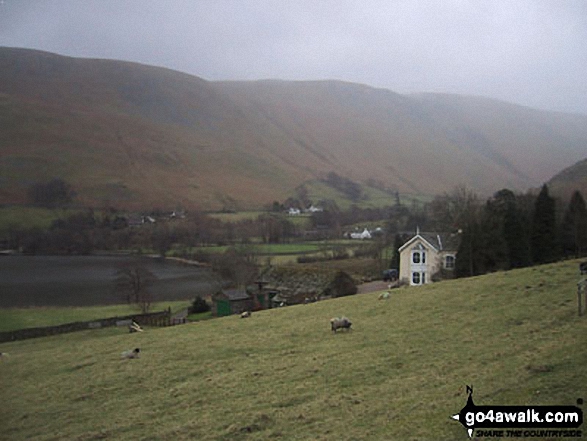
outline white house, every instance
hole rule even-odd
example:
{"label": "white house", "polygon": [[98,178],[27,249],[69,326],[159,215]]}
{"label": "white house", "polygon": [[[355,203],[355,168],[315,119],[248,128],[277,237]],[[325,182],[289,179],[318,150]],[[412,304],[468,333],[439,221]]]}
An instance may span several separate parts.
{"label": "white house", "polygon": [[310,207],[305,210],[305,212],[310,213],[323,212],[323,209],[319,207],[314,207],[316,206],[312,205]]}
{"label": "white house", "polygon": [[353,239],[358,239],[362,240],[367,239],[371,239],[372,237],[370,232],[365,228],[363,232],[360,233],[356,232],[350,234],[350,238]]}
{"label": "white house", "polygon": [[459,234],[435,233],[421,233],[418,231],[415,235],[399,248],[400,258],[400,281],[412,285],[420,285],[432,282],[433,275],[437,277],[443,271],[450,273],[454,271],[456,253],[458,248],[459,238]]}
{"label": "white house", "polygon": [[301,214],[301,210],[300,209],[291,207],[290,209],[289,207],[288,214],[290,216],[296,216]]}

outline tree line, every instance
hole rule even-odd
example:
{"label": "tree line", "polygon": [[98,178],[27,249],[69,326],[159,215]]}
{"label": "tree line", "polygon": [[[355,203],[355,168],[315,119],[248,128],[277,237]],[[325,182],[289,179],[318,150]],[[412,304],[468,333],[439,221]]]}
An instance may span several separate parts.
{"label": "tree line", "polygon": [[[81,210],[67,217],[54,221],[48,229],[26,229],[11,227],[6,238],[9,248],[21,250],[26,253],[61,254],[87,254],[97,250],[124,250],[156,252],[164,256],[173,246],[175,253],[193,259],[194,248],[211,245],[237,245],[241,248],[250,242],[279,243],[313,239],[341,238],[344,228],[353,225],[385,221],[384,237],[377,239],[367,252],[375,256],[381,256],[381,250],[394,243],[396,251],[390,267],[398,266],[397,249],[405,239],[406,232],[415,230],[460,233],[461,239],[455,271],[457,276],[471,276],[497,270],[515,268],[554,261],[563,258],[583,256],[587,253],[587,217],[584,198],[577,190],[567,205],[549,195],[548,187],[544,185],[537,196],[531,193],[517,194],[508,189],[502,189],[484,202],[472,190],[458,186],[452,192],[437,196],[427,204],[402,205],[399,198],[390,201],[390,206],[379,208],[361,208],[354,204],[347,210],[341,210],[334,201],[319,201],[323,211],[312,213],[306,226],[291,220],[282,211],[268,211],[253,219],[246,219],[235,222],[223,222],[202,212],[193,212],[185,219],[174,221],[165,220],[136,227],[130,226],[127,217],[112,208],[98,213],[91,209]],[[65,182],[57,179],[30,187],[30,198],[37,204],[49,207],[66,206],[75,196],[75,191]],[[306,189],[300,186],[297,193],[300,203],[310,203]],[[337,176],[329,176],[332,182],[342,182]],[[274,201],[273,206],[280,208],[284,205]]]}
{"label": "tree line", "polygon": [[461,194],[458,224],[461,231],[461,240],[457,256],[455,271],[457,277],[472,276],[498,270],[503,270],[553,262],[565,258],[581,257],[587,254],[587,211],[584,199],[579,191],[575,192],[566,207],[549,195],[548,186],[544,185],[537,196],[527,194],[518,196],[508,189],[504,189],[497,192],[482,205],[473,194]]}

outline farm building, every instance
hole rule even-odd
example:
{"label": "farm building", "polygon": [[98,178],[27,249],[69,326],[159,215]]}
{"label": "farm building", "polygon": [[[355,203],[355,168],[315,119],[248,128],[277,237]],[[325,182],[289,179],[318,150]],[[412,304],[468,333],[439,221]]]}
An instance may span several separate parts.
{"label": "farm building", "polygon": [[244,290],[238,289],[231,289],[227,290],[223,290],[218,292],[212,296],[213,308],[212,310],[214,315],[219,316],[225,316],[233,314],[238,314],[252,309],[253,301],[252,297]]}
{"label": "farm building", "polygon": [[240,289],[233,289],[221,290],[212,296],[213,307],[212,311],[215,316],[225,316],[233,314],[239,314],[245,311],[250,311],[271,308],[271,296],[277,294],[268,290],[258,290],[253,288],[248,290]]}
{"label": "farm building", "polygon": [[434,278],[451,277],[454,271],[456,255],[460,238],[459,234],[437,233],[421,233],[418,231],[415,235],[399,248],[400,258],[400,281],[412,285],[420,285],[432,282]]}

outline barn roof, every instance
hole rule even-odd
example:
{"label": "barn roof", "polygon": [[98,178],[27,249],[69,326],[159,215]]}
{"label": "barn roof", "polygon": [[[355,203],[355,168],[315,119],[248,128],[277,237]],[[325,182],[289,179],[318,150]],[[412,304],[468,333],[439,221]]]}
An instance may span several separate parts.
{"label": "barn roof", "polygon": [[230,289],[226,290],[223,290],[219,293],[225,296],[231,301],[245,300],[250,299],[250,298],[249,294],[245,291],[241,289]]}

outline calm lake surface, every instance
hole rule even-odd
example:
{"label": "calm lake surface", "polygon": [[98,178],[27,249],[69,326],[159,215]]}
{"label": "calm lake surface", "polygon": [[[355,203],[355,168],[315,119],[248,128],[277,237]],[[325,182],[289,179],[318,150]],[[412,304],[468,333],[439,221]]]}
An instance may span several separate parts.
{"label": "calm lake surface", "polygon": [[158,279],[150,288],[154,301],[175,300],[192,300],[196,295],[205,296],[214,293],[221,285],[221,280],[208,268],[200,268],[146,257],[128,256],[0,256],[0,307],[55,306],[85,306],[123,303],[124,299],[114,289],[117,270],[124,265],[132,264],[140,265],[152,272]]}

